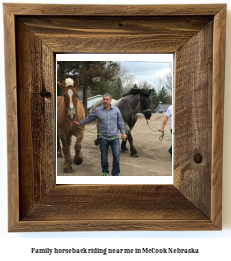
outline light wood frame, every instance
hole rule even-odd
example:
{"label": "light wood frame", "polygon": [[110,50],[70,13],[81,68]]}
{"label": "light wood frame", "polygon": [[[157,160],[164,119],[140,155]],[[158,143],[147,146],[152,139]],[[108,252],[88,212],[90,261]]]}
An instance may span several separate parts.
{"label": "light wood frame", "polygon": [[[4,17],[5,66],[6,87],[8,160],[8,216],[8,230],[12,232],[31,231],[51,231],[156,230],[222,230],[222,164],[223,118],[225,56],[226,4],[187,5],[71,5],[13,4],[3,3]],[[56,185],[55,176],[55,97],[56,93],[55,74],[55,53],[175,53],[175,106],[174,165],[174,184],[168,185]]]}

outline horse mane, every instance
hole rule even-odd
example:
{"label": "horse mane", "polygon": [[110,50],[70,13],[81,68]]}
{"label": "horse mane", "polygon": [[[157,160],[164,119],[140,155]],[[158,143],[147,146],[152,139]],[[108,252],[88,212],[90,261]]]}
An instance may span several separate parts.
{"label": "horse mane", "polygon": [[140,89],[134,88],[130,89],[127,93],[123,94],[122,98],[123,97],[126,97],[124,96],[139,94],[140,93]]}
{"label": "horse mane", "polygon": [[70,78],[66,78],[65,81],[66,86],[73,86],[74,84],[74,80]]}
{"label": "horse mane", "polygon": [[150,90],[142,89],[141,89],[134,88],[130,89],[127,93],[123,94],[122,98],[123,97],[130,95],[134,95],[139,94],[142,96],[150,96]]}

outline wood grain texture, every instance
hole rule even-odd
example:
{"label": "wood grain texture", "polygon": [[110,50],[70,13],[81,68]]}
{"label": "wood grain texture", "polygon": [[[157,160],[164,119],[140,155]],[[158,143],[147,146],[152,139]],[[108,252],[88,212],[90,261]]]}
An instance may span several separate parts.
{"label": "wood grain texture", "polygon": [[17,40],[17,69],[18,75],[17,79],[18,95],[19,124],[20,162],[20,217],[24,217],[42,197],[47,194],[50,189],[54,187],[55,183],[55,171],[56,167],[55,162],[55,125],[55,107],[54,82],[54,53],[48,49],[27,27],[17,20],[16,22]]}
{"label": "wood grain texture", "polygon": [[[71,5],[72,15],[68,17],[70,6],[56,5],[4,4],[4,13],[6,70],[7,84],[7,105],[12,103],[12,98],[15,103],[7,112],[8,140],[8,166],[9,196],[9,231],[55,231],[126,230],[221,230],[221,202],[222,142],[217,140],[222,138],[223,120],[224,56],[226,5],[189,5],[125,6],[107,6]],[[176,53],[175,112],[177,122],[176,131],[176,153],[174,161],[174,185],[77,185],[55,186],[55,95],[56,91],[55,76],[55,53],[60,52],[64,53],[70,51],[112,53],[139,53],[172,52]],[[202,163],[195,163],[194,158],[195,154],[202,155]],[[190,128],[185,128],[188,123]]]}
{"label": "wood grain texture", "polygon": [[[36,145],[36,140],[32,141],[32,133],[31,114],[35,113],[31,109],[31,102],[30,98],[31,96],[30,91],[32,80],[32,73],[33,67],[29,66],[33,63],[32,58],[31,46],[34,45],[34,37],[29,32],[27,28],[23,24],[16,23],[16,27],[17,35],[16,43],[17,49],[16,48],[17,58],[17,82],[18,104],[18,114],[19,124],[18,128],[20,149],[19,150],[20,165],[19,174],[20,180],[19,184],[20,206],[20,219],[33,207],[36,202],[35,200],[34,193],[37,195],[36,188],[40,187],[40,183],[37,177],[35,179],[34,173],[36,177],[37,166],[33,163],[33,147],[35,143]],[[22,43],[19,46],[18,42]]]}
{"label": "wood grain texture", "polygon": [[[211,22],[201,30],[176,52],[176,66],[175,89],[175,109],[174,152],[174,183],[179,190],[199,209],[210,218],[211,186],[210,176],[211,174],[211,161],[212,117],[211,113],[212,101],[212,69],[213,47],[212,43],[213,31],[213,23]],[[198,163],[194,160],[195,155],[200,155],[202,162]]]}
{"label": "wood grain texture", "polygon": [[194,16],[190,17],[185,16],[177,17],[140,17],[138,18],[128,17],[54,17],[22,17],[18,19],[27,27],[53,51],[62,53],[65,48],[65,52],[75,52],[79,53],[92,52],[97,53],[101,52],[118,53],[135,53],[140,52],[153,53],[154,49],[156,53],[169,52],[174,52],[207,24],[213,18],[210,16],[199,18]]}
{"label": "wood grain texture", "polygon": [[193,4],[179,5],[175,4],[171,5],[82,5],[42,4],[25,4],[5,3],[4,5],[12,11],[16,15],[37,15],[42,16],[46,15],[65,16],[75,15],[82,16],[166,16],[175,16],[188,15],[186,16],[198,15],[203,16],[210,15],[215,16],[224,6],[224,4]]}
{"label": "wood grain texture", "polygon": [[101,185],[89,186],[85,185],[77,186],[73,186],[59,185],[49,192],[49,194],[40,201],[26,217],[22,219],[22,226],[16,227],[12,231],[20,231],[24,225],[29,229],[34,230],[36,226],[40,227],[42,224],[51,231],[55,231],[59,230],[64,231],[83,230],[87,231],[94,230],[109,230],[113,231],[124,230],[167,230],[191,230],[197,228],[199,223],[200,229],[212,229],[209,219],[205,216],[172,185],[137,185],[139,186],[126,185],[122,186],[118,185]]}
{"label": "wood grain texture", "polygon": [[11,12],[3,5],[4,31],[4,37],[5,59],[6,98],[6,102],[7,108],[6,107],[7,129],[7,157],[8,179],[8,194],[10,195],[8,198],[8,209],[9,213],[8,226],[10,230],[19,219],[19,186],[18,188],[19,180],[19,158],[18,151],[19,147],[18,142],[18,121],[17,98],[16,68],[15,33],[14,14]]}
{"label": "wood grain texture", "polygon": [[202,230],[204,231],[219,230],[213,223],[208,220],[167,220],[169,221],[163,220],[89,220],[82,220],[78,221],[74,220],[65,220],[59,221],[23,221],[19,222],[14,226],[10,232],[34,232],[49,231],[54,232],[59,231],[64,232],[69,231],[73,232],[74,231],[141,231],[167,231],[195,231]]}
{"label": "wood grain texture", "polygon": [[225,63],[226,33],[226,14],[227,10],[226,6],[214,17],[214,25],[213,54],[213,92],[212,121],[213,125],[212,136],[212,154],[211,177],[211,184],[212,188],[211,199],[211,219],[217,226],[222,227],[222,170],[223,148],[223,142],[224,108],[224,100],[225,78]]}
{"label": "wood grain texture", "polygon": [[[115,185],[95,185],[90,187],[86,185],[78,186],[66,186],[59,185],[54,188],[48,195],[43,198],[23,220],[24,221],[29,221],[38,220],[42,221],[57,220],[143,220],[156,220],[160,219],[169,220],[175,219],[188,220],[207,220],[207,218],[196,208],[172,185],[138,185],[134,187],[131,185],[125,185],[121,186]],[[176,210],[175,200],[177,200],[177,208]],[[54,211],[56,213],[55,218],[53,215]]]}

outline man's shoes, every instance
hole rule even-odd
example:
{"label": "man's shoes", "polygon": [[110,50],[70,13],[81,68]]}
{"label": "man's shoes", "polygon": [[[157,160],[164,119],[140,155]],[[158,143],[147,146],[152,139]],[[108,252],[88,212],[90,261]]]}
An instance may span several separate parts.
{"label": "man's shoes", "polygon": [[104,172],[103,171],[102,176],[108,176],[110,174],[106,172]]}

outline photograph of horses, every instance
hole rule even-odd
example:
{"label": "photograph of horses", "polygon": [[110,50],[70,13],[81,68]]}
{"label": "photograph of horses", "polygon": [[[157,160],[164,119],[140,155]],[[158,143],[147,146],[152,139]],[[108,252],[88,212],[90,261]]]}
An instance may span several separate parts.
{"label": "photograph of horses", "polygon": [[[170,127],[170,122],[173,117],[166,117],[166,112],[173,103],[173,55],[170,55],[167,61],[144,60],[140,61],[119,61],[97,60],[89,61],[81,60],[57,59],[57,176],[77,176],[81,177],[88,176],[102,176],[101,161],[101,151],[99,143],[100,135],[98,128],[98,121],[96,120],[84,126],[74,124],[74,122],[79,122],[96,110],[95,109],[104,105],[103,94],[111,94],[111,105],[118,108],[123,120],[124,129],[127,136],[126,140],[122,139],[119,132],[119,136],[114,138],[119,139],[120,148],[119,153],[120,176],[172,176],[172,160],[173,156],[168,149],[172,146],[173,140],[172,127]],[[109,171],[108,175],[111,176],[111,171],[114,159],[112,153],[111,147],[109,145],[108,157]]]}

